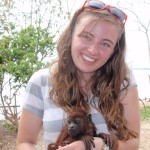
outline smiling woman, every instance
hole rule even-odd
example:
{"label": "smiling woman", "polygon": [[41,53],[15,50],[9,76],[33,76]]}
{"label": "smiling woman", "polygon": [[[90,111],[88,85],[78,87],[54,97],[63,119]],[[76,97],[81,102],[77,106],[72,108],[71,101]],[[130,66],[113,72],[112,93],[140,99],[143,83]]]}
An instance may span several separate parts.
{"label": "smiling woman", "polygon": [[105,64],[113,53],[114,52],[114,48],[118,40],[119,36],[119,31],[117,27],[117,26],[112,23],[104,21],[103,22],[99,21],[97,17],[87,16],[83,13],[79,16],[83,18],[76,26],[72,39],[72,44],[71,53],[73,61],[78,69],[82,72],[85,72],[85,74],[81,74],[88,80],[88,75],[86,78],[86,73],[91,76],[97,69]]}
{"label": "smiling woman", "polygon": [[[127,18],[127,15],[118,8],[105,4],[98,0],[86,0],[82,7],[75,12],[70,23],[61,36],[57,44],[58,60],[45,69],[37,71],[33,75],[29,81],[19,127],[17,150],[30,149],[34,149],[37,142],[37,138],[42,124],[44,128],[45,150],[49,144],[55,142],[60,131],[65,122],[68,113],[78,107],[83,108],[90,114],[97,129],[97,134],[101,133],[101,132],[117,136],[119,146],[117,150],[126,150],[128,149],[137,150],[139,145],[140,118],[139,115],[139,102],[136,82],[132,73],[128,68],[125,61],[126,43],[124,26]],[[80,141],[76,141],[63,147],[58,148],[61,150],[84,150],[85,148],[82,140]],[[100,138],[96,137],[92,137],[95,147],[91,147],[92,150],[99,150],[104,148],[104,141]]]}

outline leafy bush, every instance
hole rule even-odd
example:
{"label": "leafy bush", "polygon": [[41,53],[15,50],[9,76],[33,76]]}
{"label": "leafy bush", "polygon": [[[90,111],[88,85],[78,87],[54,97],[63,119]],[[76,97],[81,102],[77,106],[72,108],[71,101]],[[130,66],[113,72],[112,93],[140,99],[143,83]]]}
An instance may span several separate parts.
{"label": "leafy bush", "polygon": [[12,123],[7,122],[9,121],[5,121],[4,120],[3,125],[7,130],[8,132],[12,133],[17,132],[17,128],[16,127],[12,125]]}
{"label": "leafy bush", "polygon": [[140,111],[141,119],[143,121],[150,119],[150,106],[146,106],[142,108],[141,109]]}

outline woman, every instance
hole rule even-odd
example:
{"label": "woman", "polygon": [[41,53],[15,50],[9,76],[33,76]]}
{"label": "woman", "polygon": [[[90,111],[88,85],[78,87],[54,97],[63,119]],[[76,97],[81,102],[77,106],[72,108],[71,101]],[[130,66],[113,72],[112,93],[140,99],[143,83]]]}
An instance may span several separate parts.
{"label": "woman", "polygon": [[[107,5],[97,0],[86,0],[83,6],[74,15],[69,25],[59,39],[57,47],[58,55],[58,60],[56,64],[51,66],[49,70],[45,69],[39,71],[33,74],[28,84],[26,96],[19,127],[18,135],[17,150],[31,150],[36,149],[37,140],[39,132],[42,126],[44,127],[44,136],[46,148],[49,143],[54,143],[64,123],[66,117],[66,113],[74,107],[84,107],[91,113],[93,122],[95,123],[98,133],[103,132],[111,134],[115,134],[118,138],[119,145],[118,150],[137,150],[139,145],[140,120],[139,113],[139,103],[136,83],[131,71],[129,71],[125,62],[125,53],[126,49],[125,32],[124,26],[127,18],[126,14],[118,8]],[[85,148],[82,141],[78,141],[58,149],[62,150],[84,150]],[[101,138],[93,138],[96,146],[93,150],[98,150],[103,149],[104,144]]]}

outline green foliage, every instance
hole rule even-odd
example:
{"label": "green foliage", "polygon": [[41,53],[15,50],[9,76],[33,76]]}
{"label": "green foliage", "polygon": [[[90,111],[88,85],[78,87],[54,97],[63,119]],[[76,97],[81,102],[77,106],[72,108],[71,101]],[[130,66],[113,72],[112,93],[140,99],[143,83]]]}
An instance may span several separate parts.
{"label": "green foliage", "polygon": [[[12,120],[7,116],[16,116],[18,112],[14,112],[14,111],[10,104],[13,103],[18,104],[14,102],[18,93],[19,89],[26,86],[29,79],[33,73],[34,72],[39,69],[45,67],[44,59],[52,54],[54,50],[55,44],[53,41],[54,36],[51,36],[46,28],[43,28],[39,27],[35,28],[34,26],[29,26],[26,28],[19,31],[18,32],[16,28],[13,24],[9,24],[9,29],[11,29],[9,33],[10,34],[4,35],[0,38],[0,88],[1,86],[0,94],[1,100],[0,98],[0,103],[3,107],[2,111],[6,118],[17,128],[17,123],[13,120]],[[7,124],[6,125],[8,129],[9,127],[9,130],[14,130],[12,127]],[[6,92],[7,90],[7,94],[5,94]],[[5,91],[3,90],[8,89]]]}
{"label": "green foliage", "polygon": [[10,123],[7,122],[9,121],[5,121],[4,120],[3,125],[7,130],[8,132],[12,133],[17,132],[17,128]]}
{"label": "green foliage", "polygon": [[19,104],[14,102],[17,98],[23,88],[26,84],[33,73],[34,72],[39,69],[45,67],[48,59],[47,58],[52,54],[55,47],[54,38],[53,33],[56,37],[64,24],[66,24],[67,19],[63,18],[68,18],[66,12],[65,6],[67,1],[63,0],[38,0],[36,1],[32,0],[27,2],[28,9],[24,9],[25,4],[26,6],[26,1],[22,0],[14,0],[16,1],[10,0],[1,0],[0,5],[0,88],[1,86],[0,93],[0,103],[3,107],[2,112],[7,120],[8,119],[14,126],[16,124],[7,118],[7,114],[13,116],[17,116],[17,112],[14,112],[13,108],[8,106],[12,104]]}
{"label": "green foliage", "polygon": [[32,26],[30,26],[18,32],[15,32],[12,28],[12,34],[9,36],[3,36],[0,41],[0,68],[1,68],[0,72],[0,76],[1,76],[5,73],[7,73],[13,76],[14,78],[14,82],[25,83],[29,80],[30,77],[33,73],[34,72],[40,68],[44,67],[45,64],[42,62],[44,58],[50,56],[53,52],[55,44],[53,41],[54,36],[49,35],[47,28],[43,29],[41,27],[35,28]]}
{"label": "green foliage", "polygon": [[150,106],[145,106],[145,109],[143,106],[143,109],[142,107],[140,111],[141,119],[141,120],[145,121],[149,119],[150,119]]}

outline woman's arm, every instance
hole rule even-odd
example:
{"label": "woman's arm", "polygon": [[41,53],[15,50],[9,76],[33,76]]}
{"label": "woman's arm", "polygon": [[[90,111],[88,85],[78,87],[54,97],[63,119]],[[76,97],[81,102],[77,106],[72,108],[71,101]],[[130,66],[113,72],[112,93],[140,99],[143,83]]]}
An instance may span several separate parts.
{"label": "woman's arm", "polygon": [[127,119],[129,129],[131,129],[131,130],[136,132],[138,135],[138,137],[127,141],[119,141],[119,146],[118,150],[138,150],[139,144],[140,128],[140,116],[139,103],[139,99],[138,95],[137,86],[133,86],[135,87],[130,88],[127,93],[127,95],[123,98],[122,103],[124,107],[125,115],[126,121]]}
{"label": "woman's arm", "polygon": [[[77,141],[75,142],[74,142],[66,146],[62,147],[61,147],[57,150],[86,150],[85,147],[84,143],[82,142],[84,141]],[[103,150],[104,144],[102,139],[98,137],[94,137],[94,139],[95,147],[92,147],[91,150]]]}
{"label": "woman's arm", "polygon": [[19,127],[17,139],[17,150],[36,150],[36,146],[39,133],[40,130],[42,125],[42,118],[41,118],[38,116],[27,110],[23,109],[22,112],[21,117],[19,123]]}

